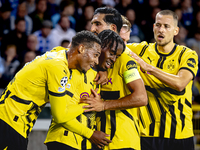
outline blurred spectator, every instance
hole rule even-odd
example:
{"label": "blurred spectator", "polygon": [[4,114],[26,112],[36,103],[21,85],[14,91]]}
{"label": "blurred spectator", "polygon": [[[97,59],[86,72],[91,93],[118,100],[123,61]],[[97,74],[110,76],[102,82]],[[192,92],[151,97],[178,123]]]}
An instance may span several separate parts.
{"label": "blurred spectator", "polygon": [[70,43],[69,40],[64,39],[63,41],[62,39],[61,46],[67,48],[68,48]]}
{"label": "blurred spectator", "polygon": [[179,8],[178,8],[173,11],[177,14],[178,18],[178,24],[179,28],[181,26],[183,26],[181,22],[182,18],[182,10]]}
{"label": "blurred spectator", "polygon": [[38,55],[42,54],[40,53],[41,52],[37,50],[37,42],[38,44],[37,37],[35,35],[31,34],[28,36],[28,37],[26,45],[25,43],[26,47],[19,55],[19,59],[22,64],[25,55],[27,51],[32,51],[36,53]]}
{"label": "blurred spectator", "polygon": [[50,16],[48,16],[46,12],[47,8],[47,0],[36,0],[36,10],[29,15],[32,19],[33,23],[33,26],[32,33],[36,31],[41,29],[42,25],[42,21],[45,20],[50,20]]}
{"label": "blurred spectator", "polygon": [[75,9],[74,16],[76,20],[77,21],[78,21],[82,15],[83,11],[83,7],[87,4],[87,0],[76,0],[75,3]]}
{"label": "blurred spectator", "polygon": [[61,17],[58,23],[54,29],[52,29],[52,31],[50,35],[52,39],[52,48],[56,46],[59,46],[64,38],[65,39],[66,39],[70,41],[71,43],[72,37],[76,35],[76,31],[71,28],[70,29],[70,24],[69,20],[67,16],[61,16]]}
{"label": "blurred spectator", "polygon": [[24,57],[22,63],[20,63],[20,64],[16,70],[16,72],[14,73],[16,73],[21,69],[23,68],[25,64],[33,60],[34,60],[37,55],[34,51],[27,51],[26,53],[25,51]]}
{"label": "blurred spectator", "polygon": [[28,15],[34,12],[36,8],[35,0],[27,0],[25,1],[26,3],[27,11]]}
{"label": "blurred spectator", "polygon": [[47,51],[49,51],[53,48],[50,45],[52,41],[51,40],[50,36],[49,36],[51,32],[53,26],[51,21],[47,20],[44,20],[42,23],[42,28],[39,30],[33,33],[37,38],[37,47],[38,51],[42,54],[46,52]]}
{"label": "blurred spectator", "polygon": [[62,0],[60,4],[60,12],[53,15],[51,18],[52,24],[53,22],[53,27],[55,27],[55,26],[58,22],[61,16],[68,16],[70,23],[70,27],[73,29],[75,29],[76,23],[76,21],[74,17],[73,16],[75,10],[74,6],[74,2],[71,0]]}
{"label": "blurred spectator", "polygon": [[26,23],[24,19],[23,18],[19,18],[15,20],[15,30],[11,31],[10,32],[9,34],[5,35],[3,39],[2,40],[2,44],[1,46],[2,50],[6,50],[5,49],[8,44],[12,44],[16,45],[17,49],[17,54],[18,54],[23,51],[26,47],[27,36],[25,32],[26,28]]}
{"label": "blurred spectator", "polygon": [[26,33],[27,35],[31,34],[33,26],[33,24],[32,19],[28,16],[27,12],[26,3],[24,2],[20,4],[19,3],[16,16],[11,16],[11,29],[14,30],[15,28],[15,23],[14,23],[17,17],[18,18],[24,18],[26,23]]}
{"label": "blurred spectator", "polygon": [[20,63],[17,58],[17,54],[16,47],[15,45],[7,45],[5,52],[5,54],[3,58],[2,59],[2,60],[5,70],[0,79],[0,88],[5,88],[10,81],[11,81],[15,74],[15,72],[17,68],[20,64]]}
{"label": "blurred spectator", "polygon": [[175,11],[175,10],[180,8],[181,7],[180,2],[181,4],[181,0],[170,0],[170,5],[169,6],[170,10]]}
{"label": "blurred spectator", "polygon": [[193,8],[194,12],[193,10],[193,15],[196,16],[197,12],[200,11],[200,0],[193,0]]}
{"label": "blurred spectator", "polygon": [[[136,23],[135,21],[136,19],[136,15],[134,10],[132,9],[128,9],[126,13],[126,16],[129,21],[131,24],[131,29],[130,38],[130,42],[140,42],[144,40],[144,34],[141,29]],[[139,37],[139,41],[135,41],[134,39],[136,38],[138,39]]]}
{"label": "blurred spectator", "polygon": [[189,38],[186,42],[187,46],[192,49],[196,51],[199,57],[200,57],[200,28],[198,29],[197,29],[194,35],[194,38]]}
{"label": "blurred spectator", "polygon": [[9,3],[4,3],[2,7],[0,7],[0,40],[1,42],[2,37],[7,34],[11,31],[10,16],[12,9]]}
{"label": "blurred spectator", "polygon": [[182,23],[185,27],[185,28],[189,30],[190,27],[192,23],[193,19],[193,13],[192,0],[181,0],[181,4],[182,16]]}
{"label": "blurred spectator", "polygon": [[186,42],[188,33],[187,29],[183,26],[181,26],[183,25],[179,26],[179,31],[178,36],[177,34],[174,38],[174,42],[177,44],[181,45],[185,45],[186,47]]}
{"label": "blurred spectator", "polygon": [[193,38],[195,33],[198,29],[199,27],[200,29],[200,10],[199,10],[194,17],[192,24],[189,30],[190,32],[189,31],[189,35],[190,39],[192,36]]}
{"label": "blurred spectator", "polygon": [[126,12],[126,10],[132,7],[131,5],[132,1],[133,0],[120,0],[118,4],[116,4],[114,8],[118,10],[121,14],[125,16]]}
{"label": "blurred spectator", "polygon": [[91,21],[87,21],[85,25],[84,31],[85,30],[86,30],[90,31],[92,26]]}
{"label": "blurred spectator", "polygon": [[115,7],[116,3],[116,0],[101,0],[104,2],[102,3],[109,7]]}
{"label": "blurred spectator", "polygon": [[90,4],[86,4],[83,9],[83,13],[79,20],[77,21],[76,28],[76,32],[78,32],[87,29],[85,28],[87,24],[87,23],[91,21],[93,17],[94,11],[94,7]]}
{"label": "blurred spectator", "polygon": [[91,3],[91,4],[94,8],[94,10],[100,7],[105,7],[107,5],[103,4],[103,0],[96,0],[92,2]]}
{"label": "blurred spectator", "polygon": [[3,63],[3,61],[0,55],[0,79],[2,75],[3,74],[5,69]]}
{"label": "blurred spectator", "polygon": [[149,42],[153,42],[154,41],[153,26],[154,22],[155,24],[155,17],[158,12],[162,10],[161,9],[157,7],[155,8],[153,8],[149,18],[147,20],[143,21],[143,23],[141,27],[141,29],[143,32],[145,36],[145,41]]}
{"label": "blurred spectator", "polygon": [[52,16],[57,13],[59,12],[59,8],[57,4],[56,5],[56,0],[47,0],[47,11],[46,11],[48,16]]}

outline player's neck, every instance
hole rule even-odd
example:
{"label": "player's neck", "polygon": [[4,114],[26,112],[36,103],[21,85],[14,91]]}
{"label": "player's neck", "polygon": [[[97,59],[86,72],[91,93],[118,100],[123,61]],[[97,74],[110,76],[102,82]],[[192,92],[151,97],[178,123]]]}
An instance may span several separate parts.
{"label": "player's neck", "polygon": [[67,51],[68,68],[71,69],[78,69],[76,68],[77,64],[77,54],[75,54],[76,52],[72,50],[71,50]]}
{"label": "player's neck", "polygon": [[157,45],[158,52],[159,51],[163,53],[169,53],[173,50],[174,46],[174,43],[170,43],[164,46],[161,46]]}

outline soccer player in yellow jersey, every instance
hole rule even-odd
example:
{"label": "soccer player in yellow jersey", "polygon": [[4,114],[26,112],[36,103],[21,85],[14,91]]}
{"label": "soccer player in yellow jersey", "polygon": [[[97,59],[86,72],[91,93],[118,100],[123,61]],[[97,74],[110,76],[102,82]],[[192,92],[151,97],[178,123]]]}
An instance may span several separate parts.
{"label": "soccer player in yellow jersey", "polygon": [[[85,107],[90,108],[88,111],[102,111],[97,119],[97,129],[105,132],[110,135],[108,138],[113,141],[107,146],[104,146],[103,149],[107,150],[113,149],[140,150],[140,132],[138,122],[138,108],[132,108],[143,106],[147,104],[147,96],[145,88],[142,80],[139,74],[135,60],[131,58],[132,57],[124,52],[116,61],[113,66],[109,66],[109,63],[107,63],[108,73],[108,78],[109,80],[106,85],[103,85],[101,89],[101,97],[106,101],[101,101],[97,93],[93,91],[95,98],[89,97],[82,99],[82,102],[87,102],[85,103],[91,104]],[[111,8],[99,8],[95,10],[93,18],[91,22],[92,24],[91,31],[98,34],[106,29],[110,29],[114,31],[119,34],[120,30],[113,20],[111,23],[109,19],[117,20],[116,18],[114,19],[115,15],[111,13],[115,9]],[[100,59],[99,66],[103,58],[101,53]]]}
{"label": "soccer player in yellow jersey", "polygon": [[148,94],[149,104],[145,107],[141,108],[140,118],[141,126],[145,131],[141,139],[142,150],[155,150],[159,149],[166,150],[174,150],[178,149],[185,150],[194,150],[193,134],[192,115],[192,84],[198,69],[198,57],[195,51],[192,50],[185,46],[178,45],[174,43],[173,39],[179,32],[177,15],[173,12],[169,10],[164,10],[157,13],[155,22],[153,26],[154,36],[156,42],[147,44],[147,42],[128,44],[127,47],[131,49],[135,54],[132,55],[140,65],[142,71],[140,73],[145,83],[145,86]]}
{"label": "soccer player in yellow jersey", "polygon": [[[156,16],[156,20],[153,26],[154,36],[157,43],[149,43],[144,42],[140,43],[136,43],[125,45],[133,51],[132,56],[136,59],[139,64],[141,69],[140,74],[145,84],[148,96],[149,102],[146,107],[140,107],[140,125],[142,129],[141,146],[141,150],[174,150],[178,149],[185,150],[194,150],[192,116],[192,83],[198,68],[198,57],[196,52],[184,46],[178,45],[173,42],[173,38],[178,34],[179,29],[177,25],[178,21],[177,15],[173,12],[169,10],[162,10]],[[92,110],[96,110],[94,104]],[[95,105],[98,105],[97,101]],[[90,102],[91,106],[92,102]]]}
{"label": "soccer player in yellow jersey", "polygon": [[[83,113],[82,115],[78,116],[77,120],[85,126],[85,128],[80,127],[80,125],[74,124],[68,124],[68,122],[66,122],[65,126],[64,124],[58,124],[53,120],[50,126],[45,142],[47,146],[48,150],[57,150],[57,149],[61,150],[70,149],[68,150],[87,149],[92,149],[92,145],[91,144],[87,139],[89,139],[91,135],[91,130],[93,130],[96,125],[95,120],[96,116],[94,112],[89,112],[87,113]],[[116,61],[116,58],[120,56],[124,50],[125,49],[125,45],[123,41],[118,34],[111,30],[104,30],[98,35],[100,39],[102,44],[101,43],[102,52],[100,57],[102,57],[101,62],[99,62],[98,69],[105,70]],[[76,76],[81,73],[74,70],[72,70],[72,78],[70,81],[70,85],[77,85],[75,90],[71,87],[70,92],[74,94],[72,100],[71,98],[71,103],[79,103],[79,99],[83,97],[88,97],[91,93],[91,89],[94,89],[96,87],[93,81],[96,75],[95,71],[91,69],[84,74],[78,79],[83,81],[77,82],[78,78]],[[56,47],[55,51],[60,49],[60,47]],[[102,144],[97,146],[102,147]],[[64,125],[66,128],[62,127]],[[79,87],[78,89],[76,88]]]}
{"label": "soccer player in yellow jersey", "polygon": [[[89,31],[83,31],[78,33],[72,40],[72,45],[69,51],[63,50],[56,52],[48,52],[43,55],[38,57],[33,61],[25,65],[16,75],[2,94],[0,98],[0,149],[19,150],[27,150],[28,135],[32,128],[39,114],[46,103],[50,101],[51,107],[51,112],[55,122],[59,124],[69,122],[78,115],[82,114],[84,110],[81,105],[73,104],[70,105],[70,100],[73,95],[67,88],[71,78],[71,74],[69,69],[77,69],[81,72],[85,72],[98,63],[98,59],[101,52],[101,42],[99,38]],[[104,144],[109,142],[106,138],[106,134],[102,132],[92,132],[90,139],[96,144],[103,141]]]}

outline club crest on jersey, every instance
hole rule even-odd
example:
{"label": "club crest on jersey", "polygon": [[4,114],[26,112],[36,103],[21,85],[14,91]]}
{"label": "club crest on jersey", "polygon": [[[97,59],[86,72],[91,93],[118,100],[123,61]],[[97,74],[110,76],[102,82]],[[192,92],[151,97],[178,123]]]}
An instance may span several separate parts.
{"label": "club crest on jersey", "polygon": [[67,78],[66,76],[62,78],[60,82],[61,86],[64,87],[66,86],[64,85],[66,85],[68,81],[68,76]]}
{"label": "club crest on jersey", "polygon": [[80,98],[89,97],[89,94],[86,92],[84,92],[80,94]]}
{"label": "club crest on jersey", "polygon": [[194,58],[189,58],[187,61],[187,65],[190,67],[194,68],[196,64],[196,62]]}
{"label": "club crest on jersey", "polygon": [[137,64],[133,61],[128,61],[130,62],[127,62],[126,66],[128,70],[135,68],[137,68]]}
{"label": "club crest on jersey", "polygon": [[175,64],[174,60],[170,60],[170,61],[167,67],[169,71],[170,69],[170,71],[174,70],[175,66]]}

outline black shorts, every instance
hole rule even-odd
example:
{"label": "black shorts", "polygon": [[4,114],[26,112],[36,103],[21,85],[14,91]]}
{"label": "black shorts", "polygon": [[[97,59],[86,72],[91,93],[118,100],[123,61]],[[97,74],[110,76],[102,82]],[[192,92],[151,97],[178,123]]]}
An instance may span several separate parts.
{"label": "black shorts", "polygon": [[23,137],[24,136],[22,136],[16,131],[6,123],[2,120],[0,118],[0,150],[2,150],[6,148],[7,146],[7,149],[5,150],[27,150],[28,139]]}
{"label": "black shorts", "polygon": [[47,144],[46,142],[47,148],[49,150],[79,150],[77,149],[76,149],[65,144],[57,142],[48,142]]}
{"label": "black shorts", "polygon": [[194,144],[193,137],[192,137],[185,139],[172,139],[166,138],[150,137],[141,137],[141,150],[180,150],[178,149],[183,150],[194,150]]}

